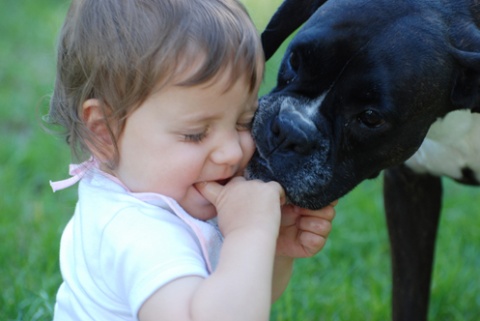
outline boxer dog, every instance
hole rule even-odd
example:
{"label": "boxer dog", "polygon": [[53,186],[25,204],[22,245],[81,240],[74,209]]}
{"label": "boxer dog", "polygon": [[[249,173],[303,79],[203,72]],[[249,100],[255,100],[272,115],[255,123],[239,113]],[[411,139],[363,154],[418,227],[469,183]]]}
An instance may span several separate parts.
{"label": "boxer dog", "polygon": [[248,175],[253,178],[278,181],[284,188],[290,202],[303,207],[318,209],[343,196],[364,180],[375,177],[384,169],[384,194],[392,257],[393,281],[393,319],[408,321],[427,320],[431,275],[437,227],[441,208],[442,188],[440,176],[448,176],[461,183],[480,185],[480,0],[285,0],[261,35],[266,57],[270,57],[287,37],[303,24],[287,48],[279,70],[276,87],[260,100],[260,107],[255,117],[252,132],[258,148],[248,169]]}

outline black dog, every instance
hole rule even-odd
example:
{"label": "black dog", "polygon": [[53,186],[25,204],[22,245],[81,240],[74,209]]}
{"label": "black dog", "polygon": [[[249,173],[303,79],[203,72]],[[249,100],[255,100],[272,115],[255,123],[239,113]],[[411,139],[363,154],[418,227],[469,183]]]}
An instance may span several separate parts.
{"label": "black dog", "polygon": [[251,177],[267,180],[274,179],[282,184],[291,202],[303,207],[320,208],[341,197],[365,179],[376,177],[385,168],[384,192],[392,252],[393,278],[393,315],[395,320],[426,320],[434,248],[442,195],[441,176],[448,176],[462,183],[478,185],[480,181],[480,125],[480,116],[480,0],[286,0],[277,11],[262,35],[267,60],[284,40],[306,21],[287,48],[278,76],[277,86],[260,101],[260,107],[254,121],[253,134],[257,144],[257,151],[248,170]]}

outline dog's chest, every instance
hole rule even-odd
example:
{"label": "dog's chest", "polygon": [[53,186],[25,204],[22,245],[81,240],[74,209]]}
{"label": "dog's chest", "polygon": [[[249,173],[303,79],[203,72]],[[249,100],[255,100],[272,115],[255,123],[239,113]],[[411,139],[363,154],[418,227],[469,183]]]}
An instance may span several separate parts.
{"label": "dog's chest", "polygon": [[438,176],[447,176],[459,180],[480,183],[480,114],[476,113],[472,113],[468,110],[450,112],[445,118],[439,120],[432,125],[425,139],[420,148],[405,164],[417,173],[427,173]]}

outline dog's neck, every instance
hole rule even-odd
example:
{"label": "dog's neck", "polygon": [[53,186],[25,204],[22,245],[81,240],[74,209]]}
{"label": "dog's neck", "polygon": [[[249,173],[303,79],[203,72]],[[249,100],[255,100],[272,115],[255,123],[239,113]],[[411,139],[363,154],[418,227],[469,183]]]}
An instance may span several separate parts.
{"label": "dog's neck", "polygon": [[420,173],[426,173],[438,176],[447,176],[464,183],[478,185],[480,184],[480,114],[476,113],[472,113],[468,110],[460,110],[448,113],[444,118],[440,119],[432,125],[423,143],[419,149],[405,164],[415,172]]}

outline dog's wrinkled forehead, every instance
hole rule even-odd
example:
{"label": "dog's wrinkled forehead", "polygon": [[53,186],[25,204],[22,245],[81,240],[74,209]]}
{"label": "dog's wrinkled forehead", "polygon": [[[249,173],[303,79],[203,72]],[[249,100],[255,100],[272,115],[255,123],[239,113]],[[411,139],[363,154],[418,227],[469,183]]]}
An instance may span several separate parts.
{"label": "dog's wrinkled forehead", "polygon": [[[425,16],[409,12],[407,8],[400,8],[396,11],[380,14],[382,1],[376,1],[373,19],[369,10],[368,19],[359,13],[358,4],[354,5],[346,13],[338,14],[338,8],[331,10],[327,3],[319,9],[292,40],[283,59],[278,79],[278,90],[284,90],[287,86],[291,91],[313,98],[322,95],[342,82],[364,84],[368,82],[378,84],[375,89],[389,91],[384,95],[389,95],[399,88],[405,91],[414,90],[419,79],[434,79],[439,82],[447,81],[447,76],[440,67],[448,65],[449,54],[443,29],[438,27],[440,17],[434,12],[425,11]],[[386,88],[383,84],[389,84],[391,88]],[[351,80],[353,75],[357,80]]]}
{"label": "dog's wrinkled forehead", "polygon": [[316,24],[320,21],[322,25],[329,25],[332,29],[341,31],[346,29],[355,30],[359,34],[370,34],[374,31],[380,33],[384,27],[393,24],[400,22],[404,25],[411,24],[411,22],[404,19],[415,20],[421,24],[429,24],[433,23],[438,26],[439,23],[443,23],[442,14],[445,10],[438,10],[438,6],[428,1],[402,1],[380,0],[331,0],[325,2],[320,6],[317,9],[306,23],[307,26]]}

